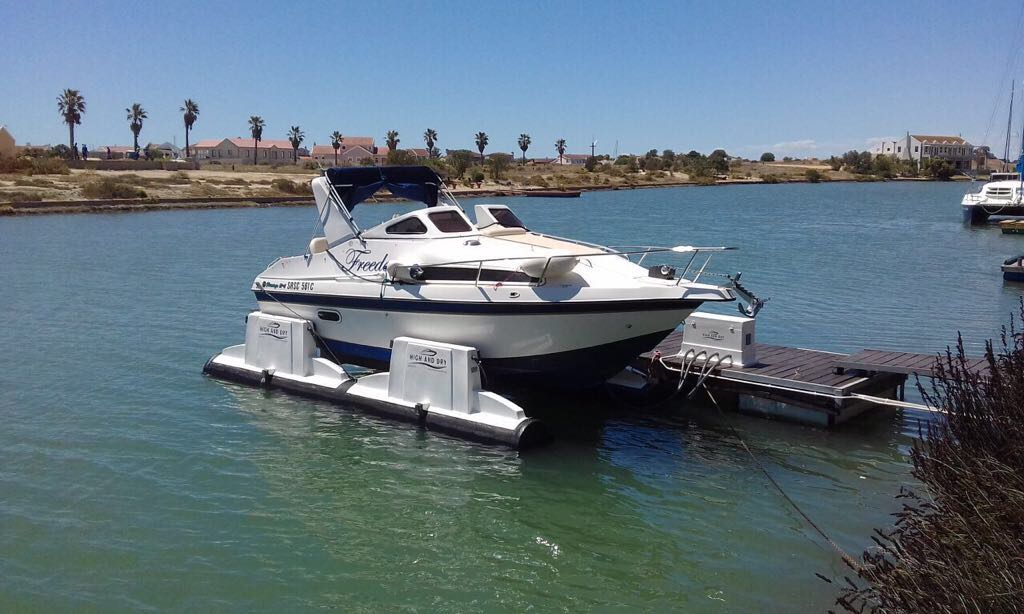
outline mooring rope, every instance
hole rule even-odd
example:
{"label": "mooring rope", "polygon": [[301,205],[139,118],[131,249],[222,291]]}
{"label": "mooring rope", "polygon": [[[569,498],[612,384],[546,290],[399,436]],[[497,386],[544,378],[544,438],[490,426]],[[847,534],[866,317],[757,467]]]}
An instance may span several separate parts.
{"label": "mooring rope", "polygon": [[732,434],[739,442],[754,463],[769,482],[777,491],[804,520],[837,552],[847,565],[859,572],[861,568],[860,564],[841,547],[820,527],[815,523],[785,491],[767,470],[761,461],[757,458],[736,429],[711,392],[706,383],[702,382],[702,386],[714,406],[725,421]]}

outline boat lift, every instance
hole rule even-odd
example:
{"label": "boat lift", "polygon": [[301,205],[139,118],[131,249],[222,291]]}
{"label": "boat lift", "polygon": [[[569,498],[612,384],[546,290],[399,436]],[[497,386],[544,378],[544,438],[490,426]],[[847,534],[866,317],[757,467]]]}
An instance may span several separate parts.
{"label": "boat lift", "polygon": [[212,357],[204,366],[204,373],[213,377],[329,401],[393,419],[419,424],[426,428],[484,442],[504,444],[518,449],[532,446],[548,439],[543,423],[527,416],[522,408],[504,397],[482,388],[479,356],[476,348],[399,336],[393,340],[389,371],[354,378],[340,365],[319,356],[314,323],[304,319],[271,315],[255,310],[247,315],[245,343],[229,347]]}

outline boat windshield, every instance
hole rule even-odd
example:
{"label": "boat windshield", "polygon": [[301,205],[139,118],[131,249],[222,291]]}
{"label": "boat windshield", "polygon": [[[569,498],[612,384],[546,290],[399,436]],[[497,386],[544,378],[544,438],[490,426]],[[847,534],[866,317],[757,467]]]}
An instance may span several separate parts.
{"label": "boat windshield", "polygon": [[526,228],[522,221],[509,209],[504,207],[495,207],[488,210],[500,226],[510,228]]}
{"label": "boat windshield", "polygon": [[457,211],[450,210],[448,211],[429,212],[428,216],[431,221],[441,232],[450,233],[468,232],[472,229],[463,216]]}

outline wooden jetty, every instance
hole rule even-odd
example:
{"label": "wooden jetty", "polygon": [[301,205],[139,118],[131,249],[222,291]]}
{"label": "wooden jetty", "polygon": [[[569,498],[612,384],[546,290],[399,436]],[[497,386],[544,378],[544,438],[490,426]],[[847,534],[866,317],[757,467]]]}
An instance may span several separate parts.
{"label": "wooden jetty", "polygon": [[[726,367],[711,369],[705,382],[721,406],[742,412],[825,427],[833,427],[869,410],[879,407],[882,400],[903,401],[906,381],[910,375],[933,377],[937,358],[934,354],[865,350],[852,355],[816,350],[756,343],[757,364],[744,367]],[[677,385],[680,374],[665,368],[653,357],[656,351],[669,369],[685,368],[679,353],[683,337],[683,332],[674,332],[653,350],[638,357],[631,366],[666,388]],[[689,377],[694,385],[702,367],[699,361],[692,369]]]}
{"label": "wooden jetty", "polygon": [[999,222],[999,226],[1003,234],[1024,234],[1024,220],[1006,220]]}

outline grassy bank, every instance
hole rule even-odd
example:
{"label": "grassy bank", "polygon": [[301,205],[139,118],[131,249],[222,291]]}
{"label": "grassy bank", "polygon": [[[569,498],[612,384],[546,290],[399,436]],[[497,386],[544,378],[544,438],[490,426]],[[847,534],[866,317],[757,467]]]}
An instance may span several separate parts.
{"label": "grassy bank", "polygon": [[[293,199],[307,202],[310,195],[309,182],[319,172],[298,166],[272,166],[209,167],[191,171],[154,170],[122,171],[105,171],[34,168],[30,174],[0,174],[0,215],[109,210],[148,210],[154,208],[180,208],[206,206],[236,206],[249,201],[260,207],[276,204],[275,199]],[[828,165],[803,162],[760,163],[749,162],[734,165],[726,175],[692,177],[680,171],[636,171],[608,166],[591,173],[580,167],[548,165],[514,165],[504,170],[498,181],[480,169],[472,168],[461,179],[449,178],[454,193],[463,196],[508,195],[534,190],[566,189],[583,190],[606,190],[673,186],[878,180],[873,177],[832,170]],[[138,199],[138,204],[120,201]]]}

